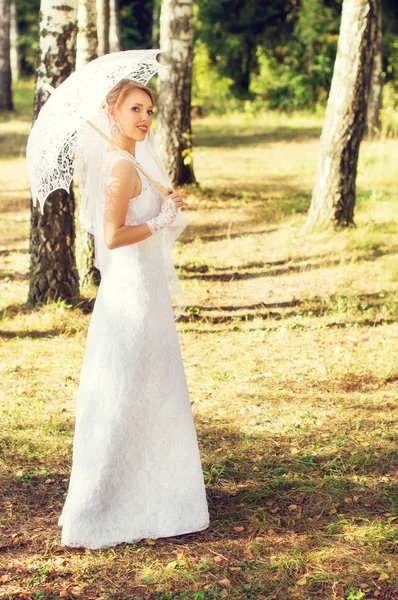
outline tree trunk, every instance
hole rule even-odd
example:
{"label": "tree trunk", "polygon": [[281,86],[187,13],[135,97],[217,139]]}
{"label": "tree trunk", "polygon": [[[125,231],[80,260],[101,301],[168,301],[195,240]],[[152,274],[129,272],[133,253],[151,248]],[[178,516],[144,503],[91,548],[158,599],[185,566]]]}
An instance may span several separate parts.
{"label": "tree trunk", "polygon": [[119,4],[118,0],[110,0],[110,15],[109,38],[109,52],[118,52],[122,49],[120,28],[119,9]]}
{"label": "tree trunk", "polygon": [[[76,68],[83,66],[97,57],[98,36],[97,35],[97,11],[96,0],[78,0],[77,17],[78,32],[77,39]],[[77,233],[77,239],[76,250],[80,283],[82,285],[98,285],[100,281],[100,273],[95,264],[95,258],[94,239],[92,235],[85,230],[77,219],[76,223]]]}
{"label": "tree trunk", "polygon": [[12,82],[14,83],[19,80],[19,67],[18,44],[18,31],[16,13],[16,9],[15,0],[11,0],[10,11],[10,62],[11,68]]}
{"label": "tree trunk", "polygon": [[13,110],[11,78],[10,35],[11,13],[11,0],[0,0],[0,111],[9,111]]}
{"label": "tree trunk", "polygon": [[380,134],[381,124],[380,117],[380,113],[382,106],[383,82],[383,66],[382,43],[382,8],[379,6],[377,40],[371,78],[370,90],[368,103],[366,124],[365,129],[365,135],[370,138],[377,138]]}
{"label": "tree trunk", "polygon": [[109,42],[110,20],[110,0],[96,0],[97,6],[97,22],[98,44],[98,51],[97,49],[98,57],[109,53]]}
{"label": "tree trunk", "polygon": [[76,68],[78,68],[97,58],[97,47],[98,43],[97,28],[97,15],[96,0],[78,0],[77,17],[78,30],[77,37]]}
{"label": "tree trunk", "polygon": [[321,145],[317,168],[316,181],[307,222],[307,228],[319,223],[331,223],[337,227],[354,225],[355,186],[359,148],[364,131],[370,86],[370,79],[377,40],[378,18],[380,7],[380,0],[344,0],[342,14],[337,54],[321,139]]}
{"label": "tree trunk", "polygon": [[[74,220],[75,202],[73,192],[69,194],[62,190],[55,190],[46,201],[43,214],[32,203],[31,218],[30,249],[31,257],[28,302],[33,305],[51,300],[69,300],[78,297],[79,291],[78,275],[75,259],[75,229]],[[49,94],[44,88],[45,82],[56,87],[66,79],[74,68],[75,62],[77,6],[75,0],[42,0],[40,14],[40,47],[35,90],[34,121]]]}
{"label": "tree trunk", "polygon": [[160,19],[160,47],[166,51],[164,55],[160,55],[160,62],[164,63],[169,67],[166,72],[159,73],[157,85],[158,99],[157,135],[172,184],[183,184],[195,182],[192,159],[191,124],[190,113],[194,25],[193,20],[193,0],[163,0]]}

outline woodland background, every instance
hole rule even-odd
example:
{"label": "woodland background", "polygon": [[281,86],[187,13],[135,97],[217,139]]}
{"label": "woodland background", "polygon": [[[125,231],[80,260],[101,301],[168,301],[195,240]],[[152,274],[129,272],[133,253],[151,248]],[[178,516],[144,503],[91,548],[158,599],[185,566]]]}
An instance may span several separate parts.
{"label": "woodland background", "polygon": [[[16,0],[21,78],[13,83],[14,112],[1,112],[0,116],[0,600],[223,600],[398,600],[398,363],[398,242],[398,129],[397,106],[398,9],[395,0],[383,2],[383,101],[380,130],[361,142],[356,183],[355,227],[305,229],[318,161],[321,134],[337,45],[341,3],[327,0],[196,1],[193,83],[192,118],[193,159],[198,183],[180,188],[189,205],[185,212],[189,225],[174,246],[174,259],[190,306],[177,323],[202,460],[211,521],[207,531],[93,551],[62,548],[57,520],[65,498],[71,467],[76,395],[89,323],[98,287],[81,279],[78,297],[30,303],[32,207],[25,157],[26,143],[32,123],[35,66],[39,24],[38,0]],[[120,2],[121,32],[124,49],[157,46],[159,6],[149,2]],[[41,234],[36,246],[48,246],[51,269],[64,255]],[[47,223],[58,223],[49,205]]]}

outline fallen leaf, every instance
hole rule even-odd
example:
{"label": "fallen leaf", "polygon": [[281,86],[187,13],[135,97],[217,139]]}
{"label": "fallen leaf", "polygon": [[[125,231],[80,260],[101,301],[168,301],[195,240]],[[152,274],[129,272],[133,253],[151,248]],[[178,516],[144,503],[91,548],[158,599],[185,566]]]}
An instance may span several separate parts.
{"label": "fallen leaf", "polygon": [[297,582],[297,585],[301,586],[305,586],[307,583],[307,576],[305,576],[301,577]]}
{"label": "fallen leaf", "polygon": [[219,581],[219,582],[223,587],[227,587],[231,585],[230,580],[226,578]]}
{"label": "fallen leaf", "polygon": [[290,451],[292,455],[296,455],[300,453],[298,452],[300,452],[298,448],[293,447]]}
{"label": "fallen leaf", "polygon": [[289,505],[288,509],[289,507],[289,511],[290,510],[292,511],[297,509],[297,504],[291,504],[293,505]]}
{"label": "fallen leaf", "polygon": [[251,469],[253,470],[251,471],[258,472],[260,471],[259,467],[255,466]]}
{"label": "fallen leaf", "polygon": [[269,536],[273,536],[275,534],[275,530],[271,528],[269,529],[268,529],[267,533]]}
{"label": "fallen leaf", "polygon": [[147,544],[152,546],[156,544],[155,540],[154,540],[150,538],[145,538],[144,540]]}
{"label": "fallen leaf", "polygon": [[349,497],[348,497],[344,499],[344,502],[348,504],[353,502],[353,499]]}
{"label": "fallen leaf", "polygon": [[383,572],[378,579],[378,581],[381,581],[389,579],[389,575],[387,573]]}
{"label": "fallen leaf", "polygon": [[237,526],[233,528],[235,530],[233,531],[241,532],[245,529],[244,528],[243,526]]}
{"label": "fallen leaf", "polygon": [[320,489],[322,489],[324,487],[325,483],[323,482],[320,483],[315,486],[315,488]]}
{"label": "fallen leaf", "polygon": [[0,582],[4,583],[11,580],[11,576],[7,574],[6,575],[2,575],[0,578]]}
{"label": "fallen leaf", "polygon": [[330,510],[329,513],[330,514],[335,514],[337,513],[337,509],[334,508]]}

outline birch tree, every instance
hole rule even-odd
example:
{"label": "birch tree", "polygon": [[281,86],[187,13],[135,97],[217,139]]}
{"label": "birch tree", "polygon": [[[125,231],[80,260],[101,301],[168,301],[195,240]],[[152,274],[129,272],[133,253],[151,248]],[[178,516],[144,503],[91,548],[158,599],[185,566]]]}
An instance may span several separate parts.
{"label": "birch tree", "polygon": [[[77,37],[76,68],[82,67],[89,62],[97,58],[97,47],[98,43],[97,28],[97,9],[96,0],[78,0],[77,17],[77,24],[78,28]],[[98,284],[100,281],[100,273],[95,264],[95,257],[94,240],[93,236],[82,227],[77,219],[76,225],[77,229],[77,258],[80,281],[80,285],[87,285]]]}
{"label": "birch tree", "polygon": [[97,47],[98,43],[97,28],[97,11],[96,0],[78,0],[77,15],[77,24],[78,28],[77,35],[76,60],[76,68],[78,68],[97,58]]}
{"label": "birch tree", "polygon": [[18,39],[18,31],[15,0],[11,0],[10,9],[10,55],[11,77],[13,83],[19,80],[19,66],[18,45],[17,47]]}
{"label": "birch tree", "polygon": [[[28,302],[33,305],[50,300],[75,298],[79,295],[78,276],[75,258],[75,227],[74,222],[75,202],[73,192],[69,194],[62,190],[55,190],[46,201],[43,214],[32,203],[31,216],[30,249],[31,258]],[[77,5],[75,0],[41,0],[40,15],[40,28],[39,59],[36,79],[34,109],[34,121],[49,94],[44,87],[45,82],[56,87],[66,79],[75,67]]]}
{"label": "birch tree", "polygon": [[365,133],[370,138],[378,137],[381,128],[380,113],[382,106],[383,84],[383,76],[382,29],[382,6],[379,6],[377,38],[371,78],[370,89],[367,111],[366,126]]}
{"label": "birch tree", "polygon": [[11,83],[11,66],[10,43],[11,6],[11,0],[0,0],[0,111],[4,111],[13,110],[12,92]]}
{"label": "birch tree", "polygon": [[97,23],[98,45],[98,51],[97,49],[98,57],[109,53],[109,42],[110,20],[110,0],[96,0],[97,10]]}
{"label": "birch tree", "polygon": [[316,181],[307,222],[307,228],[319,223],[331,223],[338,227],[353,225],[355,204],[357,163],[360,144],[364,131],[370,86],[371,75],[378,34],[378,16],[380,8],[380,0],[344,0],[343,5],[337,53],[332,81],[321,138],[320,154],[317,167]]}
{"label": "birch tree", "polygon": [[169,68],[165,73],[159,73],[157,84],[158,101],[157,134],[171,181],[175,184],[183,184],[195,182],[192,158],[191,123],[190,115],[194,27],[193,16],[193,0],[163,0],[160,17],[160,46],[165,52],[160,58],[161,62],[165,62]]}
{"label": "birch tree", "polygon": [[118,52],[122,50],[121,37],[120,27],[119,8],[119,4],[118,0],[110,0],[110,12],[109,35],[109,52]]}

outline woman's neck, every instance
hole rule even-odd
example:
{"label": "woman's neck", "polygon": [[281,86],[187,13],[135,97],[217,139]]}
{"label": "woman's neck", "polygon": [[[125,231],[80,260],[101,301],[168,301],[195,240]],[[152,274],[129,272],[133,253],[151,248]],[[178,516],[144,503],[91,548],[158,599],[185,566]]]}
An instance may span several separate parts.
{"label": "woman's neck", "polygon": [[115,136],[112,140],[120,149],[125,150],[135,157],[135,153],[136,141],[131,139],[124,136]]}

